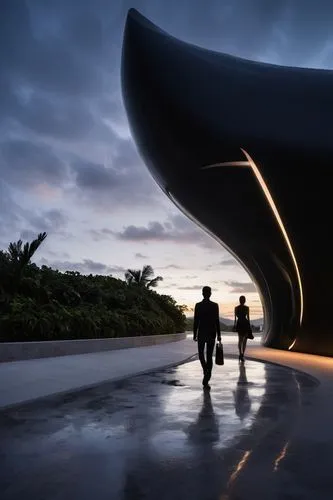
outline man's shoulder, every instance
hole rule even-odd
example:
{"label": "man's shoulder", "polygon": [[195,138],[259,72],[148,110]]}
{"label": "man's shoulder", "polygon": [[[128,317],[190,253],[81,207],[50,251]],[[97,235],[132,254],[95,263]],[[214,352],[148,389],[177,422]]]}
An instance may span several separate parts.
{"label": "man's shoulder", "polygon": [[195,308],[206,307],[214,308],[218,307],[218,303],[214,302],[209,300],[210,301],[208,301],[203,300],[195,304]]}

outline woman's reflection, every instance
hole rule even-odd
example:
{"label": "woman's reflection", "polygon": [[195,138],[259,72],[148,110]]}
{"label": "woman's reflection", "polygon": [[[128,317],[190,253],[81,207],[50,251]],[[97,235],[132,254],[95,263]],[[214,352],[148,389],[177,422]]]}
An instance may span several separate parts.
{"label": "woman's reflection", "polygon": [[189,438],[193,443],[203,445],[207,444],[211,444],[219,440],[219,429],[216,417],[214,411],[211,399],[210,391],[203,391],[203,401],[202,406],[197,419],[194,423],[190,425],[188,430]]}
{"label": "woman's reflection", "polygon": [[248,382],[246,374],[246,369],[244,364],[240,364],[239,367],[239,379],[238,379],[236,391],[234,391],[235,411],[238,417],[242,420],[248,415],[251,409],[251,402],[248,391]]}

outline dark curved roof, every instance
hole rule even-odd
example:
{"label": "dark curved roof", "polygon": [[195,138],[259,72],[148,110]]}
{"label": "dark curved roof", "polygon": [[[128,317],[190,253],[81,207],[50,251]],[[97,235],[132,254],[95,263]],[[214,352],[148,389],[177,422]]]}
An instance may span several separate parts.
{"label": "dark curved roof", "polygon": [[[128,15],[124,37],[122,65],[122,90],[130,126],[138,148],[150,171],[161,187],[189,217],[229,248],[249,272],[257,285],[263,301],[266,319],[266,344],[286,348],[297,338],[296,347],[300,350],[315,352],[333,352],[333,342],[327,347],[331,329],[330,320],[323,318],[322,310],[330,310],[333,296],[327,277],[333,275],[329,245],[319,243],[329,230],[332,214],[331,206],[333,175],[330,163],[333,146],[330,120],[333,115],[333,71],[283,67],[249,61],[199,48],[168,35],[132,9]],[[235,166],[232,162],[246,160],[243,149],[250,155],[276,207],[277,216],[253,168]],[[224,167],[204,170],[205,166],[224,162]],[[304,318],[300,326],[303,304],[302,290],[304,294]],[[284,234],[278,219],[283,222]]]}
{"label": "dark curved roof", "polygon": [[[157,75],[163,74],[166,89],[170,92],[174,87],[175,91],[174,98],[180,97],[183,107],[191,106],[194,100],[205,100],[205,108],[200,110],[202,119],[213,121],[219,129],[226,126],[226,118],[228,132],[262,141],[282,142],[294,146],[298,144],[307,149],[326,148],[333,151],[332,137],[333,83],[333,71],[280,66],[252,61],[212,51],[192,45],[174,38],[156,26],[134,9],[130,9],[128,16],[125,36],[130,38],[142,65],[148,65],[144,70]],[[149,60],[144,57],[149,52]],[[172,72],[166,69],[172,66]]]}

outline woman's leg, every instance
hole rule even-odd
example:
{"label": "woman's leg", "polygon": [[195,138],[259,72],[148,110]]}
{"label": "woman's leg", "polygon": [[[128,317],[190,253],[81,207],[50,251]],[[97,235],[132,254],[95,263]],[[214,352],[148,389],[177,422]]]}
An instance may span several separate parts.
{"label": "woman's leg", "polygon": [[239,355],[240,359],[242,355],[242,344],[243,340],[241,335],[239,333],[238,336],[238,343]]}
{"label": "woman's leg", "polygon": [[247,342],[247,336],[245,336],[243,337],[242,348],[242,352],[243,356],[244,356],[246,348]]}

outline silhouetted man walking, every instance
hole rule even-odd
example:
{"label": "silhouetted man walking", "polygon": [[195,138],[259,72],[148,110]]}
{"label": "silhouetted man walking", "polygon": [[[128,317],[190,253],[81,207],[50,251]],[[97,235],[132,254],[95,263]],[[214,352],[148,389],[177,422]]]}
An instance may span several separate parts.
{"label": "silhouetted man walking", "polygon": [[[203,382],[203,387],[209,389],[210,387],[208,383],[210,379],[213,365],[213,352],[217,335],[219,341],[221,341],[220,323],[219,316],[219,309],[218,304],[210,301],[211,289],[209,286],[204,286],[202,290],[203,300],[195,305],[193,332],[193,340],[198,342],[198,352],[204,375]],[[206,344],[206,359],[204,352]]]}

